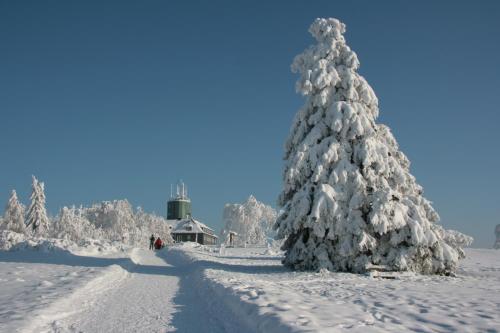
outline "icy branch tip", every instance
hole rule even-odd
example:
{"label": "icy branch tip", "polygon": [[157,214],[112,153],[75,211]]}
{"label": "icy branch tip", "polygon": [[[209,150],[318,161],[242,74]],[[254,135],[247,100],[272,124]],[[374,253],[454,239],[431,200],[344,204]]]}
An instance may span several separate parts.
{"label": "icy branch tip", "polygon": [[345,24],[334,18],[318,18],[310,25],[309,32],[320,42],[329,39],[333,39],[338,40],[343,39],[342,35],[346,30]]}

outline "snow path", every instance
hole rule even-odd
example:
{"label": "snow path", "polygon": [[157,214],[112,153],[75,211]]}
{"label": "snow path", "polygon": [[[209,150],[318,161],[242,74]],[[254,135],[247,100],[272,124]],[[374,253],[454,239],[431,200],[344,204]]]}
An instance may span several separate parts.
{"label": "snow path", "polygon": [[[198,299],[199,295],[198,290],[190,287],[188,281],[191,277],[194,267],[187,262],[177,259],[175,267],[168,262],[169,254],[165,251],[155,253],[146,250],[134,249],[131,254],[129,263],[120,266],[113,265],[113,270],[105,274],[74,294],[67,300],[62,300],[53,304],[49,309],[48,313],[40,316],[46,320],[44,324],[34,321],[26,331],[33,332],[176,332],[195,332],[199,331],[224,332],[223,328],[209,314],[204,305],[204,300]],[[79,309],[67,310],[75,307],[76,303]],[[50,315],[56,312],[59,317]]]}

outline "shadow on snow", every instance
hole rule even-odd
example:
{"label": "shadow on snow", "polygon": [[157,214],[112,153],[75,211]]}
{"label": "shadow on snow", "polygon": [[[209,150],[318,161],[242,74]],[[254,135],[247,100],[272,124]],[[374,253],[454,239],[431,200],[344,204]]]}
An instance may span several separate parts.
{"label": "shadow on snow", "polygon": [[[206,282],[199,277],[203,270],[208,269],[221,270],[231,273],[262,274],[275,274],[289,271],[283,265],[256,265],[248,266],[240,264],[233,264],[221,263],[205,260],[192,261],[179,251],[168,251],[162,250],[154,254],[166,262],[167,266],[145,265],[135,263],[129,258],[109,258],[82,256],[63,250],[52,252],[24,251],[0,251],[0,263],[5,262],[62,265],[95,268],[117,265],[131,273],[174,276],[179,278],[179,288],[173,300],[176,308],[171,324],[177,332],[193,332],[197,331],[220,332],[237,329],[239,333],[248,332],[238,323],[242,320],[233,317],[235,313],[221,303],[219,298],[207,288]],[[223,257],[221,258],[244,259],[255,260],[255,258],[237,257]],[[261,260],[275,260],[275,258],[257,258]],[[224,327],[222,324],[217,318],[224,318]]]}

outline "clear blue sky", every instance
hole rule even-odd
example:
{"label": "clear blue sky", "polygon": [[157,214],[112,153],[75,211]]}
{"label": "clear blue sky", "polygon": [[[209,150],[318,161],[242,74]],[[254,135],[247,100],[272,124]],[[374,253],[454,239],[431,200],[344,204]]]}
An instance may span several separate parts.
{"label": "clear blue sky", "polygon": [[12,1],[0,0],[0,203],[6,203],[11,189],[15,188],[24,202],[28,203],[32,173],[46,183],[47,206],[54,216],[62,205],[87,204],[103,200],[128,198],[133,204],[164,215],[171,184],[182,178],[189,186],[195,216],[216,228],[220,228],[223,205],[228,202],[241,202],[251,194],[274,206],[281,187],[283,146],[293,117],[304,101],[294,91],[296,77],[289,68],[292,58],[314,41],[306,30],[315,17],[336,17],[346,23],[348,44],[356,51],[361,62],[361,71],[380,99],[380,121],[390,126],[402,149],[412,162],[412,171],[441,216],[443,226],[466,232],[476,238],[475,246],[492,246],[494,226],[500,222],[499,138],[500,54],[500,1],[492,1],[85,1]]}

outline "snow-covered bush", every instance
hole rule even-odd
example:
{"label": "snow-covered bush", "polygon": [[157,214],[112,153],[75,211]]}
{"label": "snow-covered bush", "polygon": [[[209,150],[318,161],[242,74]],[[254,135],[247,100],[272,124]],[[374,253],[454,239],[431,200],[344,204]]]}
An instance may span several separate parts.
{"label": "snow-covered bush", "polygon": [[132,244],[136,243],[136,221],[135,223],[133,208],[127,200],[115,200],[113,201],[105,201],[82,210],[83,216],[87,219],[97,228],[103,230],[103,238],[112,241],[119,241],[128,244]]}
{"label": "snow-covered bush", "polygon": [[67,249],[70,246],[74,245],[74,243],[68,240],[56,239],[51,239],[40,237],[34,237],[31,235],[26,235],[9,230],[5,230],[0,233],[0,250],[7,251],[27,250],[32,250],[44,252],[50,252]]}
{"label": "snow-covered bush", "polygon": [[149,239],[150,235],[153,234],[157,237],[159,237],[168,244],[173,244],[173,239],[171,236],[171,226],[167,222],[165,218],[158,216],[154,214],[144,212],[142,208],[139,206],[135,214],[136,225],[140,231],[140,235],[139,240],[144,243],[144,239]]}
{"label": "snow-covered bush", "polygon": [[223,211],[224,228],[222,231],[222,239],[228,244],[228,236],[230,231],[238,233],[233,244],[237,246],[256,245],[266,245],[271,234],[273,225],[276,219],[276,211],[271,207],[257,200],[252,194],[243,204],[226,204]]}
{"label": "snow-covered bush", "polygon": [[1,231],[0,232],[0,250],[5,251],[10,250],[13,246],[26,240],[26,235],[9,230],[3,230]]}
{"label": "snow-covered bush", "polygon": [[31,235],[26,235],[7,230],[5,230],[0,232],[0,250],[3,251],[27,251],[25,250],[40,252],[59,252],[63,253],[68,251],[78,255],[89,255],[127,251],[129,247],[119,242],[111,242],[104,240],[85,239],[81,240],[77,243],[69,239],[35,237]]}
{"label": "snow-covered bush", "polygon": [[318,42],[293,59],[292,71],[301,74],[296,86],[297,91],[308,97],[305,104],[296,115],[285,148],[284,188],[279,198],[283,211],[275,224],[279,238],[287,238],[282,248],[287,252],[283,263],[295,269],[319,270],[323,268],[342,271],[363,272],[371,267],[380,266],[390,270],[407,270],[424,273],[449,273],[455,271],[461,251],[459,242],[449,241],[435,225],[439,219],[430,202],[423,197],[423,190],[410,173],[410,162],[400,150],[388,127],[375,122],[379,113],[377,97],[365,79],[356,72],[360,64],[356,55],[346,44],[344,37],[345,25],[336,19],[315,19],[309,30]]}
{"label": "snow-covered bush", "polygon": [[103,234],[102,230],[98,229],[84,217],[83,208],[81,207],[77,209],[74,205],[72,208],[63,207],[60,212],[51,225],[52,227],[50,233],[52,237],[71,240],[78,243],[88,238],[93,239],[101,239]]}
{"label": "snow-covered bush", "polygon": [[495,243],[493,247],[495,249],[500,249],[500,224],[498,224],[495,229],[495,233],[496,239]]}
{"label": "snow-covered bush", "polygon": [[25,207],[19,202],[16,191],[12,189],[11,195],[7,204],[5,211],[4,217],[0,224],[0,229],[9,230],[19,233],[25,233],[26,228],[25,227],[24,215],[25,213]]}
{"label": "snow-covered bush", "polygon": [[31,203],[28,209],[26,223],[26,228],[33,234],[37,236],[44,236],[48,235],[50,225],[45,206],[45,202],[44,183],[37,180],[35,176],[32,176],[32,186]]}

